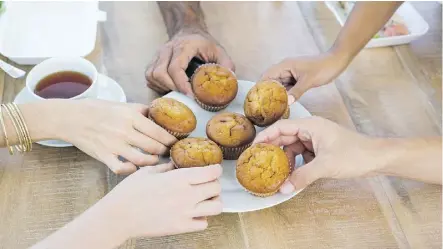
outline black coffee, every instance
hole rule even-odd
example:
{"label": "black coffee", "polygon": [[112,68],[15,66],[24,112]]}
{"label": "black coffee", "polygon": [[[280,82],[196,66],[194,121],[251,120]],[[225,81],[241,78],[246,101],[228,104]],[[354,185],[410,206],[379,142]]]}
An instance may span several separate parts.
{"label": "black coffee", "polygon": [[81,73],[72,71],[61,71],[49,75],[45,77],[36,84],[35,93],[39,96],[46,99],[57,98],[68,99],[79,95],[87,90],[92,84],[92,80],[87,76]]}

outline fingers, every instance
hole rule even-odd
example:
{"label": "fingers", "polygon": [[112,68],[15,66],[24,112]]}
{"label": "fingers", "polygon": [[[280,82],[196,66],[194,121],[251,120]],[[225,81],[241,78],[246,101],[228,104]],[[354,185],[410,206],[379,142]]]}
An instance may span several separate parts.
{"label": "fingers", "polygon": [[[280,120],[275,123],[258,134],[253,143],[269,143],[273,141],[278,139],[281,136],[290,136],[294,137],[298,134],[299,129],[296,124],[297,124],[297,121],[289,120]],[[287,144],[274,144],[278,146],[285,145],[289,145]],[[285,142],[283,141],[275,141],[278,142]]]}
{"label": "fingers", "polygon": [[175,91],[177,90],[177,89],[173,81],[169,75],[168,72],[168,67],[170,63],[172,55],[172,50],[169,46],[164,49],[161,50],[159,54],[159,58],[155,67],[152,73],[153,78],[157,83],[156,85],[164,86],[162,87],[170,90]]}
{"label": "fingers", "polygon": [[192,168],[180,169],[181,173],[184,174],[189,184],[194,185],[201,184],[214,181],[215,180],[219,178],[222,174],[222,169],[221,165],[217,164],[218,165],[213,165],[204,167]]}
{"label": "fingers", "polygon": [[220,196],[212,199],[201,202],[196,205],[194,212],[193,217],[199,217],[212,216],[220,214],[222,212],[223,208],[223,207]]}
{"label": "fingers", "polygon": [[128,137],[129,141],[128,142],[132,145],[137,147],[151,154],[156,155],[161,155],[165,154],[168,150],[168,147],[149,137],[139,132],[135,131],[133,131]]}
{"label": "fingers", "polygon": [[235,71],[235,66],[231,59],[222,48],[219,48],[219,50],[217,58],[217,63],[224,67],[231,69],[234,73]]}
{"label": "fingers", "polygon": [[147,136],[150,137],[155,140],[168,147],[174,144],[177,140],[175,137],[149,119],[142,115],[138,115],[134,120],[134,128],[142,133]]}
{"label": "fingers", "polygon": [[121,148],[119,151],[120,156],[121,156],[135,165],[139,166],[154,165],[158,163],[159,159],[157,155],[148,155],[143,153],[137,149],[133,147],[129,146],[128,146]]}
{"label": "fingers", "polygon": [[195,231],[200,231],[205,230],[208,226],[208,222],[206,218],[207,217],[199,217],[197,218],[193,218],[189,226],[190,232]]}
{"label": "fingers", "polygon": [[185,72],[191,59],[197,54],[197,50],[195,48],[188,46],[186,47],[182,46],[174,47],[171,61],[169,65],[168,72],[170,76],[175,83],[176,86],[179,91],[189,96],[193,96],[192,90],[189,81],[189,79]]}
{"label": "fingers", "polygon": [[[299,140],[306,141],[312,140],[313,135],[316,133],[323,133],[330,129],[329,124],[326,126],[325,119],[318,117],[313,116],[308,118],[300,118],[296,120],[280,120],[275,123],[258,134],[255,139],[253,143],[268,143],[272,142],[282,136],[297,136]],[[283,142],[291,141],[289,140],[278,140],[275,142],[281,142],[280,146],[289,144],[283,144]],[[329,123],[334,124],[334,123],[329,121]]]}
{"label": "fingers", "polygon": [[168,92],[170,89],[171,81],[169,81],[170,78],[168,74],[166,69],[168,64],[169,64],[172,53],[172,49],[170,45],[165,45],[165,47],[160,50],[157,55],[156,58],[146,71],[145,76],[147,82],[147,86],[156,91],[162,94]]}
{"label": "fingers", "polygon": [[221,185],[219,181],[218,180],[214,180],[214,181],[202,184],[192,186],[197,189],[199,190],[197,192],[196,190],[196,195],[197,201],[201,202],[202,201],[207,200],[213,197],[219,196],[221,192]]}
{"label": "fingers", "polygon": [[133,163],[129,162],[123,162],[119,160],[117,156],[113,155],[109,155],[102,159],[103,163],[107,165],[115,174],[124,175],[128,175],[137,171],[136,167]]}
{"label": "fingers", "polygon": [[288,136],[282,135],[283,136],[278,136],[276,139],[267,141],[267,143],[272,144],[277,146],[288,145],[292,144],[298,141],[299,140],[297,136],[296,135],[292,136]]}
{"label": "fingers", "polygon": [[304,93],[310,89],[312,84],[309,83],[305,78],[301,77],[296,83],[287,93],[293,97],[291,99],[287,98],[292,102],[288,102],[289,105],[293,103],[301,97]]}
{"label": "fingers", "polygon": [[162,173],[170,171],[174,169],[174,166],[172,162],[168,162],[170,163],[162,164],[154,166],[140,168],[140,170],[142,170],[146,172],[147,173],[151,174]]}
{"label": "fingers", "polygon": [[325,165],[321,160],[316,158],[309,163],[308,163],[301,167],[296,169],[290,177],[289,180],[290,181],[292,185],[294,185],[296,191],[297,191],[306,187],[315,181],[321,178],[325,177],[326,169]]}

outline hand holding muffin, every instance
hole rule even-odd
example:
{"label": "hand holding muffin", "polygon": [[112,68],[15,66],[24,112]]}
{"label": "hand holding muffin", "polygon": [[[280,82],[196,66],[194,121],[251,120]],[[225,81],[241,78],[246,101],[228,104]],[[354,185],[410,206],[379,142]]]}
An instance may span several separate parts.
{"label": "hand holding muffin", "polygon": [[234,64],[225,50],[212,36],[208,31],[204,20],[204,16],[200,6],[199,2],[158,2],[159,7],[163,16],[170,40],[164,46],[160,48],[157,54],[150,64],[145,73],[147,82],[147,86],[160,93],[164,94],[170,91],[178,91],[192,98],[193,94],[188,76],[186,74],[186,70],[190,61],[193,57],[197,57],[208,63],[216,63],[225,67],[233,71],[235,70]]}
{"label": "hand holding muffin", "polygon": [[294,170],[287,183],[282,186],[281,192],[288,193],[301,189],[321,178],[329,178],[340,179],[384,174],[408,178],[425,182],[441,184],[441,137],[426,138],[376,138],[363,135],[344,128],[326,119],[318,117],[312,117],[294,120],[280,120],[257,135],[254,143],[267,143],[283,147],[293,166],[296,155],[302,155],[306,164]]}

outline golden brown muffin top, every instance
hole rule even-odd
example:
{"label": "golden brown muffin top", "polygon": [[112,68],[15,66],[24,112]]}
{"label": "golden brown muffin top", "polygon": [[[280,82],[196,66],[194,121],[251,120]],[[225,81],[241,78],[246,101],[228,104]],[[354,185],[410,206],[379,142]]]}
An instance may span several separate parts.
{"label": "golden brown muffin top", "polygon": [[206,133],[208,138],[223,146],[228,147],[236,147],[248,144],[252,142],[256,135],[256,131],[254,126],[245,116],[241,115],[242,114],[226,112],[215,115],[207,124],[206,129]]}
{"label": "golden brown muffin top", "polygon": [[235,76],[230,70],[219,65],[213,64],[204,64],[197,69],[192,77],[192,86],[194,93],[195,97],[203,103],[212,106],[221,106],[225,105],[229,103],[236,97],[238,89],[238,85],[237,80]]}
{"label": "golden brown muffin top", "polygon": [[215,164],[221,164],[223,157],[222,151],[218,145],[212,141],[206,138],[186,138],[175,143],[171,149],[171,157],[176,166],[180,168],[195,167],[201,167],[210,165]]}
{"label": "golden brown muffin top", "polygon": [[285,112],[288,106],[288,98],[286,90],[279,82],[272,80],[265,80],[267,81],[262,81],[256,84],[248,93],[244,103],[244,111],[247,118],[251,120],[254,124],[262,127],[269,125],[280,119]]}
{"label": "golden brown muffin top", "polygon": [[240,156],[237,162],[236,175],[239,182],[244,188],[254,193],[263,194],[274,192],[280,188],[280,187],[288,177],[290,173],[290,165],[287,156],[281,148],[270,144],[255,144],[243,152]]}
{"label": "golden brown muffin top", "polygon": [[149,111],[149,116],[154,122],[163,127],[174,132],[178,132],[187,133],[192,132],[196,127],[196,118],[193,112],[186,105],[181,102],[171,98],[167,98],[163,97],[155,100],[151,104]]}

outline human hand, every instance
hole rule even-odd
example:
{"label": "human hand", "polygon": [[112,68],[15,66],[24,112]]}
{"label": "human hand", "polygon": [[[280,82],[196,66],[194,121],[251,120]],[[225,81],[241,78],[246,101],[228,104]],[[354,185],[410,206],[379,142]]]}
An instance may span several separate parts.
{"label": "human hand", "polygon": [[114,220],[115,227],[119,227],[125,234],[126,239],[133,237],[144,236],[152,237],[184,233],[203,230],[207,228],[208,224],[205,217],[221,214],[222,204],[219,196],[221,192],[221,186],[218,180],[222,173],[221,165],[181,169],[170,171],[173,167],[171,163],[152,167],[144,167],[128,177],[119,184],[104,198],[98,204],[104,212],[109,212],[109,216]]}
{"label": "human hand", "polygon": [[289,105],[302,96],[307,91],[312,88],[324,85],[332,81],[346,68],[350,61],[347,57],[339,55],[338,53],[329,52],[327,53],[315,56],[311,56],[288,58],[279,63],[272,66],[262,75],[262,80],[271,79],[281,82],[287,89],[290,96]]}
{"label": "human hand", "polygon": [[185,72],[189,63],[193,57],[197,57],[206,62],[217,63],[234,71],[235,69],[234,65],[230,58],[224,49],[211,35],[203,31],[198,31],[189,32],[182,30],[175,35],[160,49],[155,57],[146,70],[145,75],[147,82],[147,86],[160,93],[164,94],[170,91],[179,91],[191,97],[193,95],[189,79]]}
{"label": "human hand", "polygon": [[375,173],[385,165],[387,159],[383,153],[382,144],[381,139],[371,138],[346,129],[326,119],[318,117],[313,117],[294,120],[280,120],[257,135],[253,143],[268,143],[283,147],[288,156],[292,165],[295,165],[295,156],[302,155],[306,164],[294,170],[288,181],[281,187],[281,192],[288,193],[304,188],[318,179],[323,178],[348,178],[365,176]]}
{"label": "human hand", "polygon": [[[96,100],[78,100],[74,101],[64,100],[49,100],[51,103],[51,112],[45,116],[51,117],[52,116],[57,117],[50,121],[54,131],[54,137],[73,144],[81,150],[98,160],[104,163],[116,174],[129,174],[135,172],[137,166],[156,165],[159,160],[158,155],[161,155],[168,151],[168,147],[176,142],[176,138],[146,117],[148,111],[148,107],[140,104],[131,104],[111,102]],[[119,160],[119,156],[125,158],[128,162],[123,162]],[[140,149],[150,154],[149,155],[142,152],[138,149]]]}

